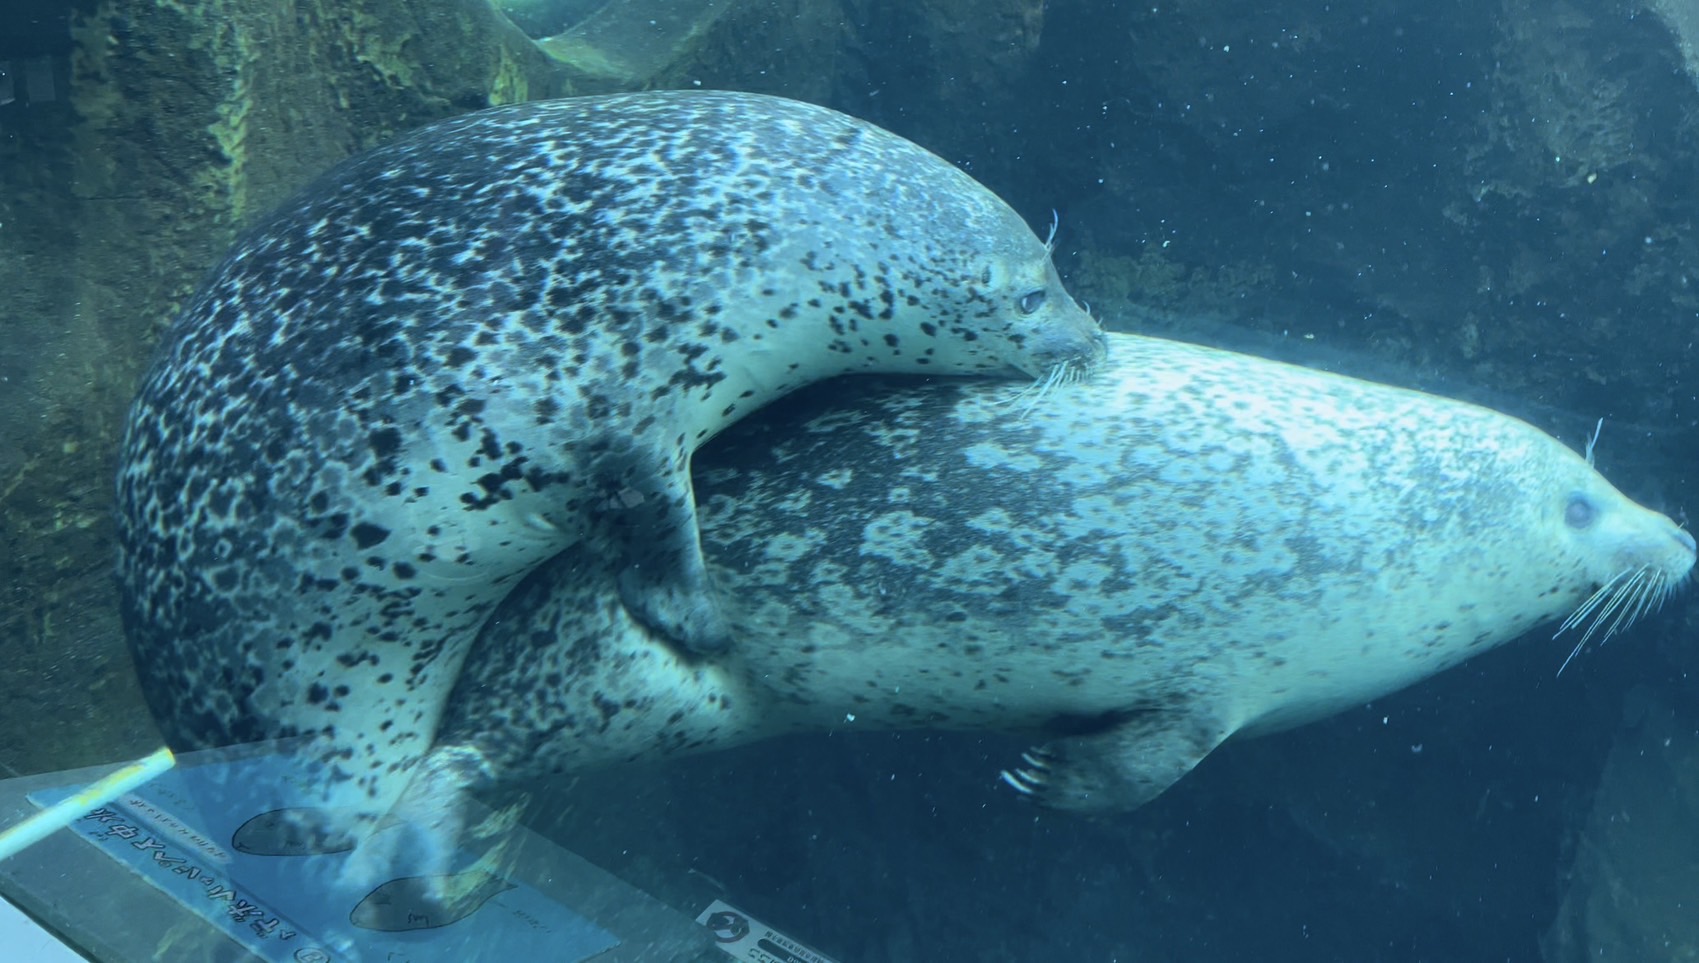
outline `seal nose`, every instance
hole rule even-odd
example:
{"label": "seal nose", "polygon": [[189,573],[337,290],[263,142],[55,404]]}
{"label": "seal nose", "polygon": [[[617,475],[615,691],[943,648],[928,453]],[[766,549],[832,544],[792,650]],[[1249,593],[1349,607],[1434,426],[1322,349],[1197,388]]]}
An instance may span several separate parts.
{"label": "seal nose", "polygon": [[1690,554],[1695,554],[1699,547],[1694,538],[1686,529],[1676,528],[1673,532],[1675,538],[1686,550]]}
{"label": "seal nose", "polygon": [[1059,362],[1071,362],[1082,365],[1087,368],[1093,368],[1100,364],[1108,357],[1109,341],[1106,335],[1096,321],[1086,316],[1085,323],[1072,341],[1068,346],[1069,354],[1055,359]]}
{"label": "seal nose", "polygon": [[1052,332],[1044,332],[1042,342],[1029,354],[1037,364],[1016,362],[1029,377],[1043,379],[1053,374],[1059,365],[1074,365],[1080,371],[1090,370],[1105,361],[1108,350],[1108,340],[1094,321],[1086,325],[1064,327]]}

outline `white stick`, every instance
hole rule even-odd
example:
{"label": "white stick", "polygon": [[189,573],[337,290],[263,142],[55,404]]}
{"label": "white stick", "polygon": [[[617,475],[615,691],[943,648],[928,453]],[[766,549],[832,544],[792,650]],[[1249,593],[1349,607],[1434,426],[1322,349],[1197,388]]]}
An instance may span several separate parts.
{"label": "white stick", "polygon": [[122,767],[62,801],[46,808],[0,833],[0,861],[8,858],[57,830],[65,827],[87,812],[105,805],[120,795],[149,781],[173,767],[176,760],[168,748],[162,748],[143,759]]}

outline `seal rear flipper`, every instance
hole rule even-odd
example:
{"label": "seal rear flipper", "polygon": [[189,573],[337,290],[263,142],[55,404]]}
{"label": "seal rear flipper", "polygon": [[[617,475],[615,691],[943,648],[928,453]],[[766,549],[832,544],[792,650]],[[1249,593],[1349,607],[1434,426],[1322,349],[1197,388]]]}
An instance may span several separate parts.
{"label": "seal rear flipper", "polygon": [[1127,811],[1146,804],[1180,779],[1226,738],[1228,732],[1193,715],[1156,711],[1141,712],[1107,730],[1055,740],[1022,754],[1024,767],[1000,773],[1003,782],[1049,808],[1079,812]]}

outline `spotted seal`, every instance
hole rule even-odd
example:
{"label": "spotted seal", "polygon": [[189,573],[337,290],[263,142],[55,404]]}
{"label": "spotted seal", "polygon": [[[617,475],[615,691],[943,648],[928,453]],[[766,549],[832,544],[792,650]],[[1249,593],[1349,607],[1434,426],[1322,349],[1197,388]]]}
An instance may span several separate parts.
{"label": "spotted seal", "polygon": [[633,617],[688,655],[719,650],[727,633],[705,585],[688,470],[691,452],[722,428],[784,393],[829,376],[854,372],[1015,373],[1064,380],[1100,359],[1104,340],[1095,323],[1064,291],[1043,243],[1004,202],[949,163],[888,132],[825,108],[752,93],[669,91],[567,99],[494,109],[430,126],[338,166],[242,238],[169,331],[129,415],[118,478],[119,571],[127,636],[149,700],[173,746],[194,747],[305,735],[322,766],[326,806],[372,818],[392,803],[434,736],[441,705],[484,618],[526,571],[565,548],[616,562],[598,569]]}
{"label": "spotted seal", "polygon": [[1037,734],[1041,744],[1003,774],[1008,783],[1048,805],[1072,811],[1132,808],[1157,795],[1227,738],[1284,729],[1383,696],[1569,613],[1602,633],[1622,628],[1684,580],[1694,562],[1695,539],[1667,519],[1628,500],[1571,450],[1523,421],[1474,405],[1197,346],[1131,335],[1112,335],[1111,363],[1089,382],[1059,389],[1022,419],[1012,417],[995,385],[848,385],[751,420],[701,454],[697,489],[707,558],[738,642],[723,657],[688,663],[570,569],[587,561],[570,555],[531,574],[487,627],[444,716],[444,743],[481,754],[498,778],[578,770],[727,746],[789,731],[855,728],[989,729]]}

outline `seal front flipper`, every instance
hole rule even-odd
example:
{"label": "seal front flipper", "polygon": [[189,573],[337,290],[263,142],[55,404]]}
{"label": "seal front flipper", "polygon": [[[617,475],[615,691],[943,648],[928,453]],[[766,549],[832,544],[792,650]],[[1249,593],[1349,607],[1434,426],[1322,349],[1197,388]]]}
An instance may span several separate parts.
{"label": "seal front flipper", "polygon": [[730,632],[714,600],[701,549],[693,494],[686,466],[644,478],[627,471],[603,476],[611,491],[602,506],[604,523],[609,527],[620,563],[618,585],[621,601],[636,620],[686,652],[698,655],[721,653],[730,647]]}
{"label": "seal front flipper", "polygon": [[619,586],[621,600],[636,619],[686,652],[697,655],[713,655],[728,650],[731,643],[730,632],[710,593],[704,564],[698,552],[694,557],[678,557],[671,561],[650,556],[631,563],[620,573]]}
{"label": "seal front flipper", "polygon": [[1052,741],[1022,754],[1024,767],[1000,773],[1003,782],[1049,808],[1079,812],[1128,811],[1149,802],[1188,772],[1227,737],[1228,729],[1191,713],[1144,709],[1130,714],[1107,729]]}

